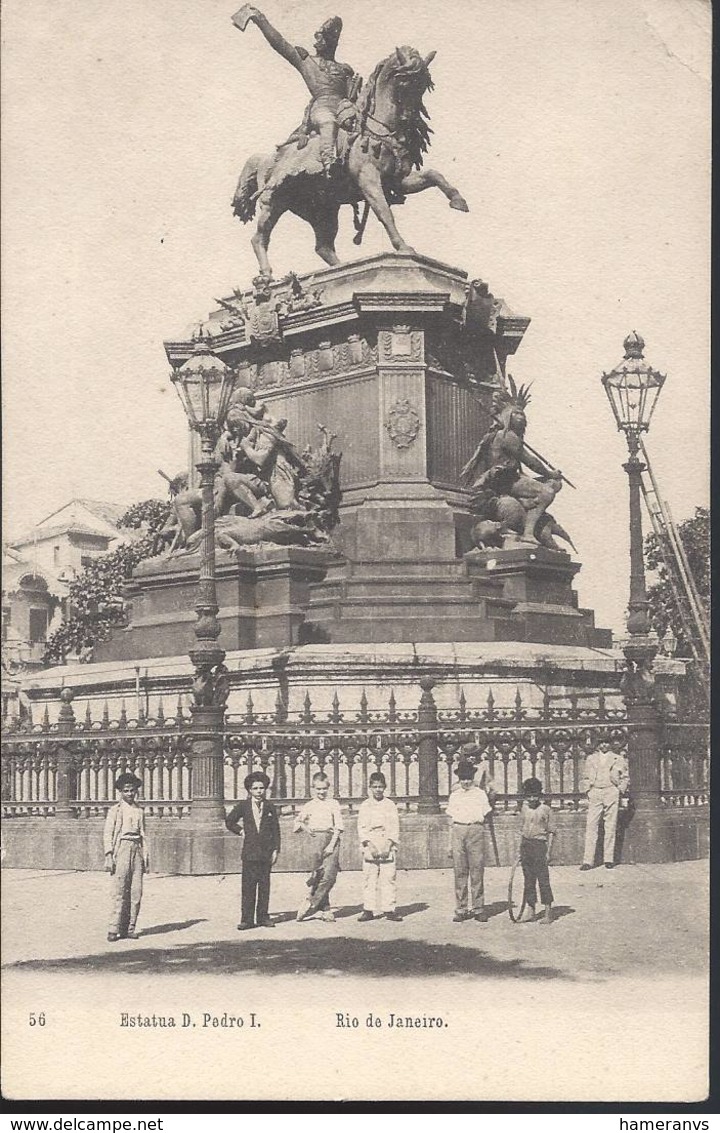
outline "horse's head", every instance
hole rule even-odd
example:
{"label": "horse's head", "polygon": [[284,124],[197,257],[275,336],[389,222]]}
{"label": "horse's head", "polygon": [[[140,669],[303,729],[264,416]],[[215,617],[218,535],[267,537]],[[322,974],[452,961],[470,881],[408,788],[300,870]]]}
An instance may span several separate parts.
{"label": "horse's head", "polygon": [[435,55],[433,51],[425,58],[412,46],[399,47],[377,65],[367,84],[364,103],[364,111],[367,116],[372,116],[397,130],[397,135],[406,147],[413,164],[418,167],[422,165],[422,155],[428,149],[431,130],[427,123],[428,114],[423,103],[423,95],[434,86],[428,67]]}
{"label": "horse's head", "polygon": [[390,85],[399,101],[413,101],[415,105],[410,106],[414,109],[426,91],[432,89],[434,84],[430,75],[429,66],[435,56],[434,51],[424,58],[413,46],[396,47],[394,52],[382,62],[378,79],[378,88]]}

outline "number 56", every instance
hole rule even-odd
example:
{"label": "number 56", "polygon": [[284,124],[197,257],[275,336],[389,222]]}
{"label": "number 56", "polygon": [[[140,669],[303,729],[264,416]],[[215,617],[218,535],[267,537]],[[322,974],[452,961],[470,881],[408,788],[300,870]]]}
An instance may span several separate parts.
{"label": "number 56", "polygon": [[37,1016],[33,1011],[29,1015],[29,1025],[32,1027],[38,1025],[42,1027],[46,1026],[46,1021],[45,1012],[40,1012]]}

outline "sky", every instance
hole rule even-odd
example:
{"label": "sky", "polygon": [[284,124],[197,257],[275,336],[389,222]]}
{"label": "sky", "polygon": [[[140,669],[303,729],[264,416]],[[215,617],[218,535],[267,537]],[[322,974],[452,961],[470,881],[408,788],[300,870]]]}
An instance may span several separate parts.
{"label": "sky", "polygon": [[[582,605],[595,608],[598,623],[621,631],[628,590],[628,533],[624,438],[615,429],[599,377],[623,359],[623,338],[635,328],[646,340],[646,359],[667,376],[648,440],[654,471],[677,522],[708,503],[709,430],[710,6],[702,0],[376,0],[269,0],[262,10],[291,42],[311,46],[314,28],[335,12],[345,21],[338,57],[365,75],[399,43],[438,53],[431,67],[436,89],[426,98],[434,134],[426,164],[444,172],[469,201],[469,215],[450,210],[441,194],[428,191],[395,210],[400,233],[419,251],[485,279],[515,312],[533,319],[510,369],[518,382],[534,382],[527,440],[571,478],[552,510],[574,539],[583,567],[576,581]],[[165,494],[158,468],[172,475],[186,466],[186,419],[169,381],[163,339],[182,337],[235,286],[247,287],[256,271],[248,227],[231,215],[230,200],[246,157],[270,149],[296,127],[308,98],[301,78],[265,44],[254,25],[242,34],[229,22],[237,0],[124,0],[121,5],[85,0],[5,0],[3,19],[3,403],[5,536],[21,533],[76,495],[123,503]],[[276,276],[319,268],[309,229],[289,216],[276,229],[270,251]],[[349,208],[341,219],[340,258],[357,259]],[[369,221],[362,255],[390,248],[377,222]]]}

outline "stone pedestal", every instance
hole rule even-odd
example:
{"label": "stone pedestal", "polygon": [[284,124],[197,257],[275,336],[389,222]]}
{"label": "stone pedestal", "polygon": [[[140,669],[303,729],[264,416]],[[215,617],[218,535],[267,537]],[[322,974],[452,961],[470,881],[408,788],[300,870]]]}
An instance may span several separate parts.
{"label": "stone pedestal", "polygon": [[502,597],[512,604],[503,624],[497,626],[497,640],[510,640],[586,646],[598,648],[610,648],[612,641],[611,631],[595,628],[593,610],[580,608],[577,594],[572,587],[572,582],[580,567],[566,552],[517,543],[519,545],[499,550],[473,550],[463,556],[471,577],[486,582],[491,580],[502,585]]}
{"label": "stone pedestal", "polygon": [[[567,555],[508,555],[506,570],[496,574],[482,560],[462,559],[470,547],[470,495],[461,482],[461,471],[490,425],[493,392],[504,385],[507,358],[516,352],[530,319],[514,314],[481,280],[469,281],[465,272],[422,256],[387,253],[313,273],[306,295],[293,296],[284,282],[275,283],[270,301],[262,304],[262,319],[251,291],[243,296],[246,314],[235,317],[226,307],[212,314],[208,324],[215,352],[240,372],[240,383],[253,389],[274,415],[288,418],[288,434],[300,448],[318,443],[318,421],[336,435],[335,450],[341,453],[341,521],[332,538],[340,556],[322,581],[311,584],[302,642],[500,641],[504,640],[604,644],[610,639],[594,630],[591,612],[580,610],[569,581],[579,568]],[[193,346],[188,342],[167,342],[166,349],[173,367],[183,364]]]}
{"label": "stone pedestal", "polygon": [[[235,560],[218,554],[217,580],[223,648],[227,650],[308,643],[459,642],[522,641],[606,645],[610,636],[594,629],[592,612],[580,609],[570,581],[579,568],[562,552],[518,550],[470,557],[470,495],[461,482],[461,471],[490,425],[493,393],[504,386],[507,358],[515,353],[530,320],[514,313],[479,280],[470,282],[465,272],[422,256],[386,253],[300,277],[300,295],[282,280],[272,285],[270,301],[259,304],[251,291],[244,294],[242,312],[232,295],[205,325],[215,353],[239,372],[239,384],[253,389],[274,417],[287,417],[287,436],[301,449],[319,444],[318,422],[335,435],[334,449],[342,454],[340,522],[332,537],[337,556],[268,547],[240,552]],[[180,654],[187,648],[194,614],[197,562],[183,558],[141,564],[134,577],[131,625],[96,650],[97,661]],[[165,343],[171,365],[181,366],[194,350],[191,340]]]}
{"label": "stone pedestal", "polygon": [[[332,552],[316,548],[279,547],[265,545],[232,553],[218,552],[216,564],[216,581],[223,649],[284,648],[298,643],[309,600],[309,586],[321,580],[338,557]],[[97,646],[94,659],[98,662],[181,655],[194,641],[193,632],[199,568],[199,554],[185,557],[147,560],[137,567],[128,590],[128,627],[114,631],[110,640]]]}

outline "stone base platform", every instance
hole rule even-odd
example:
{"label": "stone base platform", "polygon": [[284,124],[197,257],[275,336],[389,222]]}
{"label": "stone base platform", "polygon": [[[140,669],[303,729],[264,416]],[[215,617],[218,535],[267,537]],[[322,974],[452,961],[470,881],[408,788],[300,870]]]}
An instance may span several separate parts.
{"label": "stone base platform", "polygon": [[[103,870],[102,839],[103,819],[95,818],[64,821],[44,818],[13,818],[4,822],[4,868],[71,870]],[[195,827],[191,818],[149,818],[147,824],[152,873],[176,875],[232,874],[240,872],[239,840],[226,831]],[[678,861],[707,857],[709,850],[709,813],[707,805],[689,808],[671,808],[636,812],[618,840],[618,860],[623,863]],[[401,814],[401,847],[398,853],[398,868],[410,870],[448,867],[449,821],[444,815]],[[558,865],[579,865],[582,860],[585,820],[584,812],[560,811],[557,816],[558,833],[553,850],[553,861]],[[509,813],[494,816],[494,827],[498,856],[496,860],[490,833],[486,835],[486,864],[509,866],[517,860],[517,816]],[[291,833],[292,817],[288,814],[281,817],[283,847],[275,871],[288,872],[309,870],[308,841]],[[361,860],[354,814],[346,817],[346,829],[340,863],[344,870],[361,870]]]}
{"label": "stone base platform", "polygon": [[[418,708],[421,677],[431,676],[435,682],[433,694],[439,708],[456,708],[462,690],[470,707],[484,707],[490,690],[498,708],[512,706],[519,691],[526,706],[541,705],[545,688],[552,697],[596,695],[599,690],[617,699],[624,658],[619,650],[523,642],[414,642],[359,643],[303,645],[285,649],[228,650],[226,658],[231,689],[227,707],[230,715],[243,713],[250,694],[257,712],[273,712],[279,694],[289,713],[302,711],[305,695],[311,696],[313,712],[329,713],[336,692],[342,712],[356,712],[364,692],[370,710],[386,710],[391,691],[400,710]],[[161,697],[166,716],[171,714],[180,695],[187,706],[193,668],[186,653],[177,656],[59,666],[33,674],[24,689],[38,723],[47,707],[51,723],[57,720],[61,688],[73,688],[75,713],[81,717],[89,705],[92,718],[99,721],[107,701],[110,718],[117,719],[124,701],[128,717],[156,715]],[[682,662],[659,657],[654,666],[661,693],[672,700],[686,669]],[[187,647],[194,643],[190,626],[186,628]]]}
{"label": "stone base platform", "polygon": [[474,550],[457,559],[434,557],[428,551],[416,557],[377,553],[371,558],[333,563],[324,579],[309,586],[310,601],[300,639],[336,642],[377,642],[381,633],[384,641],[395,642],[423,640],[493,642],[510,641],[603,648],[612,646],[611,631],[595,627],[593,610],[581,608],[571,582],[581,566],[566,553],[522,544],[495,552]]}
{"label": "stone base platform", "polygon": [[[264,544],[232,552],[218,552],[216,563],[218,605],[223,647],[229,650],[293,646],[298,643],[308,601],[308,587],[322,579],[338,556],[328,549],[273,546]],[[122,661],[178,655],[192,644],[200,561],[200,554],[147,560],[139,564],[126,588],[127,627],[115,629],[110,639],[95,647],[95,661]]]}

